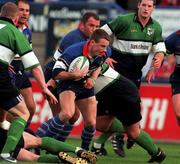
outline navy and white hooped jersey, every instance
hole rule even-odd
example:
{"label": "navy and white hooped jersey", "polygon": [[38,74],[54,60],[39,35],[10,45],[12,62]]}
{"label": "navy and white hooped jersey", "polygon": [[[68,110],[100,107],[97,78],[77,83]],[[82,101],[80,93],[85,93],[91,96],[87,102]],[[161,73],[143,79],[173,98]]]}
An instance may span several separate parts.
{"label": "navy and white hooped jersey", "polygon": [[89,71],[93,71],[94,70],[103,64],[103,63],[107,57],[106,51],[101,54],[97,56],[90,60],[88,57],[88,42],[81,42],[76,44],[75,44],[67,48],[62,55],[56,62],[54,66],[52,75],[53,77],[58,76],[56,75],[62,71],[67,71],[71,62],[76,58],[79,56],[83,56],[82,55],[88,58],[90,63]]}
{"label": "navy and white hooped jersey", "polygon": [[81,30],[80,32],[80,28],[79,30],[78,28],[70,32],[62,38],[59,42],[59,46],[57,50],[55,52],[53,56],[53,59],[57,60],[62,54],[63,51],[70,46],[76,43],[83,42],[83,41],[87,41],[88,39],[89,38],[85,36]]}
{"label": "navy and white hooped jersey", "polygon": [[27,24],[23,27],[22,32],[28,40],[31,45],[32,43],[32,32],[28,26]]}
{"label": "navy and white hooped jersey", "polygon": [[[83,42],[83,41],[87,41],[89,39],[88,37],[84,35],[82,31],[79,31],[81,30],[77,28],[77,29],[74,30],[70,32],[62,38],[63,39],[59,41],[59,46],[57,50],[55,52],[53,56],[53,59],[56,60],[61,56],[63,51],[65,50],[70,46],[76,43]],[[109,46],[107,49],[107,55],[110,56],[111,56],[111,49]]]}
{"label": "navy and white hooped jersey", "polygon": [[168,54],[174,54],[176,58],[176,64],[180,65],[180,30],[179,30],[175,32],[170,35],[166,38],[165,43],[166,49]]}

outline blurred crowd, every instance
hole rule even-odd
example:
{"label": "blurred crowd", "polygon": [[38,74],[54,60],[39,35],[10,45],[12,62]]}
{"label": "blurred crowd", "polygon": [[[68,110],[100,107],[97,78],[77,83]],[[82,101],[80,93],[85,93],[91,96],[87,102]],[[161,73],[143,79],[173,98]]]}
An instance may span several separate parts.
{"label": "blurred crowd", "polygon": [[[137,4],[137,0],[119,0],[121,1],[117,0],[76,0],[78,1],[93,2],[114,2],[121,6],[122,8],[127,9],[132,9],[132,6],[134,6],[134,9],[137,5],[135,4]],[[180,6],[180,0],[157,0],[157,5],[162,6]],[[31,0],[29,1],[40,2],[51,2],[66,1],[64,0]],[[70,1],[72,0],[68,0]]]}

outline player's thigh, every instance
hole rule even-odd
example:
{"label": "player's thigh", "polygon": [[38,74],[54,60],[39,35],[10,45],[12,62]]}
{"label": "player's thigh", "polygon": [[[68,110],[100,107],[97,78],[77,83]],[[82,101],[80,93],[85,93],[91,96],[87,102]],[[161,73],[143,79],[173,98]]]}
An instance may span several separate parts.
{"label": "player's thigh", "polygon": [[24,100],[21,100],[20,102],[9,110],[7,111],[15,117],[17,117],[17,116],[22,118],[27,121],[29,117],[29,112],[25,104]]}
{"label": "player's thigh", "polygon": [[29,148],[35,148],[40,147],[42,139],[31,134],[26,132],[23,132],[24,144],[24,148],[28,149]]}
{"label": "player's thigh", "polygon": [[97,105],[97,102],[95,96],[92,96],[90,97],[78,100],[76,103],[78,106],[81,112],[85,122],[85,124],[90,124],[94,126],[96,122]]}
{"label": "player's thigh", "polygon": [[35,104],[33,96],[32,88],[30,87],[22,89],[21,88],[20,93],[21,93],[28,108],[29,109],[33,110],[34,112],[35,110]]}
{"label": "player's thigh", "polygon": [[2,122],[6,119],[7,113],[7,111],[4,111],[4,110],[0,108],[0,122]]}
{"label": "player's thigh", "polygon": [[61,92],[59,96],[59,100],[61,108],[61,112],[66,112],[64,113],[69,112],[73,112],[74,115],[75,109],[75,99],[76,97],[74,92],[70,90],[66,90],[66,91]]}

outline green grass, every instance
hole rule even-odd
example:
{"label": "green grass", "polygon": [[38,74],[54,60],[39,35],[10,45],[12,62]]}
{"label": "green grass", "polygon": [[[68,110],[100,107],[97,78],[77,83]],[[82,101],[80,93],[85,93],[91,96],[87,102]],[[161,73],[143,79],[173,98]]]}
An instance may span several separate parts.
{"label": "green grass", "polygon": [[[116,155],[113,150],[112,148],[112,144],[109,142],[107,142],[105,146],[105,147],[108,152],[108,156],[106,156],[98,157],[98,161],[97,164],[145,164],[150,158],[150,157],[146,151],[140,147],[141,146],[136,145],[131,149],[129,150],[125,148],[126,155],[127,156],[123,158]],[[179,144],[171,143],[157,143],[158,146],[164,150],[167,156],[164,162],[161,163],[163,164],[180,164],[180,153]],[[76,141],[78,145],[79,143],[80,142],[74,139],[72,141],[72,139],[67,142],[69,142],[74,145],[75,143]]]}
{"label": "green grass", "polygon": [[[98,160],[97,164],[146,164],[150,157],[142,148],[137,145],[136,145],[131,149],[129,150],[125,149],[126,153],[126,157],[122,158],[123,157],[118,157],[113,151],[111,143],[108,141],[105,146],[108,152],[108,156],[104,157],[105,156],[99,157],[98,156]],[[159,147],[160,147],[165,151],[167,156],[164,162],[161,163],[163,164],[180,164],[180,153],[179,144],[171,143],[157,143]],[[78,145],[80,144],[80,140],[78,139],[69,139],[67,142],[73,145]],[[31,162],[19,162],[19,163],[24,164],[28,164]],[[39,164],[36,162],[32,162],[31,163],[35,164]],[[5,164],[7,162],[0,162]]]}

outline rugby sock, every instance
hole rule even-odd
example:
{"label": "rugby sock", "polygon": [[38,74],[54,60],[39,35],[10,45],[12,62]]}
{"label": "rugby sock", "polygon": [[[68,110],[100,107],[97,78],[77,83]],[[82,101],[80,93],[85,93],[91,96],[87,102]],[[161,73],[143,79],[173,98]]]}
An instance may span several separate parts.
{"label": "rugby sock", "polygon": [[46,122],[43,122],[40,127],[39,127],[35,133],[36,135],[42,138],[43,137],[45,137],[45,135],[49,127],[50,121],[51,123],[52,118],[50,119]]}
{"label": "rugby sock", "polygon": [[125,132],[123,131],[125,131],[123,126],[121,122],[117,119],[115,118],[112,122],[112,123],[108,131],[106,132],[101,133],[101,135],[93,142],[99,144],[104,144],[112,134],[116,132],[117,135],[123,135],[121,134]]}
{"label": "rugby sock", "polygon": [[81,144],[81,148],[86,149],[84,150],[89,150],[89,146],[93,137],[95,133],[96,129],[92,127],[84,127],[84,128],[81,135],[82,143]]}
{"label": "rugby sock", "polygon": [[45,154],[47,155],[40,155],[40,156],[37,161],[37,162],[44,163],[59,163],[59,159],[58,156],[49,154]]}
{"label": "rugby sock", "polygon": [[11,124],[10,128],[7,134],[7,139],[5,144],[1,153],[12,153],[10,152],[14,151],[15,148],[19,141],[21,137],[23,132],[26,125],[26,121],[25,120],[21,118],[16,118],[18,119],[14,119]]}
{"label": "rugby sock", "polygon": [[49,152],[53,154],[57,154],[61,151],[68,152],[75,152],[76,148],[77,147],[71,146],[71,145],[64,142],[59,141],[53,138],[47,137],[43,137],[42,140],[41,148],[48,151]]}
{"label": "rugby sock", "polygon": [[49,127],[47,131],[46,132],[45,136],[52,137],[56,136],[57,133],[61,133],[63,128],[64,128],[64,124],[65,125],[60,119],[58,115],[52,118],[52,119],[49,123]]}
{"label": "rugby sock", "polygon": [[134,139],[137,144],[146,150],[147,150],[150,155],[154,155],[157,154],[158,150],[158,148],[155,144],[150,136],[146,132],[142,130],[140,134],[137,138]]}
{"label": "rugby sock", "polygon": [[60,141],[64,141],[63,142],[66,140],[70,133],[73,127],[74,126],[68,123],[66,123],[64,127],[60,133],[57,133],[55,137],[54,138]]}

